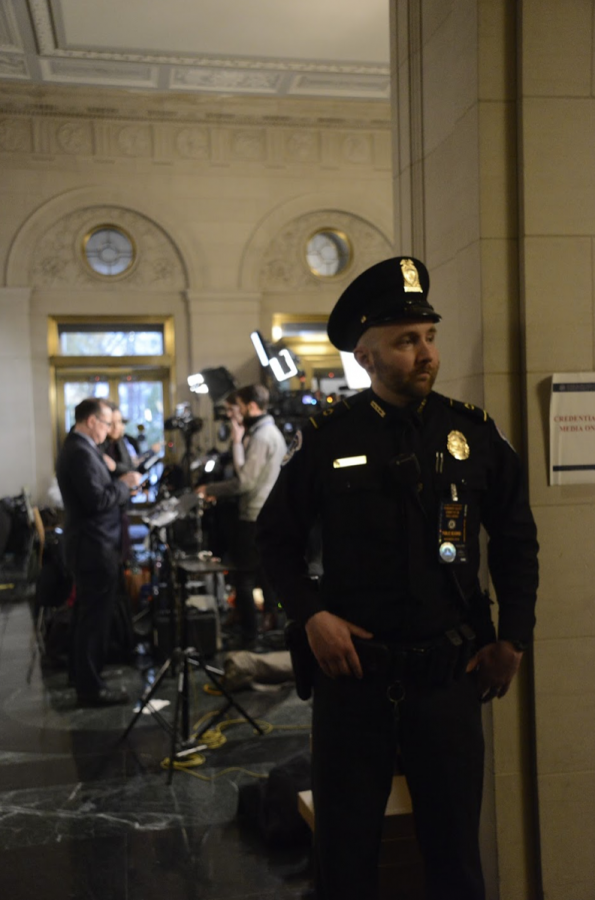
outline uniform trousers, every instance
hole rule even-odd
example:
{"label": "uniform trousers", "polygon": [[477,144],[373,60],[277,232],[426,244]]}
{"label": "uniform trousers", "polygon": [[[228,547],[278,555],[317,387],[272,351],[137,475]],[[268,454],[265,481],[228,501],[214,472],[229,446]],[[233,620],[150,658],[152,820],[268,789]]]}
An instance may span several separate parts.
{"label": "uniform trousers", "polygon": [[412,797],[415,826],[423,858],[428,900],[484,900],[485,896],[479,849],[479,824],[483,779],[484,746],[480,705],[473,673],[441,687],[422,687],[404,684],[404,696],[396,710],[387,693],[389,682],[381,676],[329,679],[318,670],[314,687],[313,711],[312,780],[316,824],[315,833],[317,900],[376,900],[378,889],[378,860],[385,807],[390,793],[397,755]]}
{"label": "uniform trousers", "polygon": [[76,593],[72,650],[72,674],[77,694],[83,696],[95,695],[106,687],[101,675],[107,655],[112,617],[119,584],[122,563],[119,550],[97,544],[94,553],[86,552],[75,559],[73,567]]}

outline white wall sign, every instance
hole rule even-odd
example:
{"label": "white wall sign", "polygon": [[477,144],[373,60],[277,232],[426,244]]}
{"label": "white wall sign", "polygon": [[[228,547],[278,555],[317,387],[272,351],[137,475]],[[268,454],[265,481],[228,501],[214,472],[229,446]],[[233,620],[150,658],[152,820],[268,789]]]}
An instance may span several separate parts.
{"label": "white wall sign", "polygon": [[553,374],[550,408],[550,485],[595,483],[595,373],[581,373]]}

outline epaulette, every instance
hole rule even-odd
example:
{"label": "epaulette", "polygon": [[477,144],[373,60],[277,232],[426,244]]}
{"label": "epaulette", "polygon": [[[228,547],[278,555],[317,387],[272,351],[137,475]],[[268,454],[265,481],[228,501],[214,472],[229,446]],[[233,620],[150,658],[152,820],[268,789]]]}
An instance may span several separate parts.
{"label": "epaulette", "polygon": [[489,417],[488,414],[484,409],[477,407],[472,404],[463,402],[440,394],[436,394],[446,405],[458,412],[460,412],[469,416],[477,421],[487,422]]}
{"label": "epaulette", "polygon": [[318,431],[332,420],[335,421],[352,410],[352,405],[348,400],[344,399],[336,403],[314,416],[309,417],[308,422]]}

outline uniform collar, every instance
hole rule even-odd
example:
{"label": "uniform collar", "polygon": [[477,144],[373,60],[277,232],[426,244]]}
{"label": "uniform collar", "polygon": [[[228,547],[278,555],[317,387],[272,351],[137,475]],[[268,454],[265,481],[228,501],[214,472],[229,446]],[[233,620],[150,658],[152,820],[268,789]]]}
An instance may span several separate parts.
{"label": "uniform collar", "polygon": [[387,425],[393,425],[399,423],[412,422],[418,425],[423,424],[423,413],[427,405],[428,398],[424,398],[420,403],[416,401],[403,407],[393,405],[382,399],[370,388],[369,395],[366,402],[372,413],[378,420]]}

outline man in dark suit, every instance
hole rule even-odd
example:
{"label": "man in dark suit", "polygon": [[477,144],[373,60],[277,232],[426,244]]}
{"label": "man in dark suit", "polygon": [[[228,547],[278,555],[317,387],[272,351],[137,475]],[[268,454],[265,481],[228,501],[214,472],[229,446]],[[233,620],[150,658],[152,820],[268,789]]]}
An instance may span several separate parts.
{"label": "man in dark suit", "polygon": [[127,702],[129,697],[124,689],[108,689],[100,676],[104,663],[121,562],[122,528],[122,508],[141,479],[139,473],[130,471],[113,480],[98,448],[105,439],[112,424],[112,409],[107,402],[94,398],[86,398],[75,408],[75,426],[66,439],[57,460],[57,477],[65,508],[65,522],[64,533],[66,560],[74,575],[76,590],[76,604],[73,649],[73,675],[79,704],[101,706]]}

